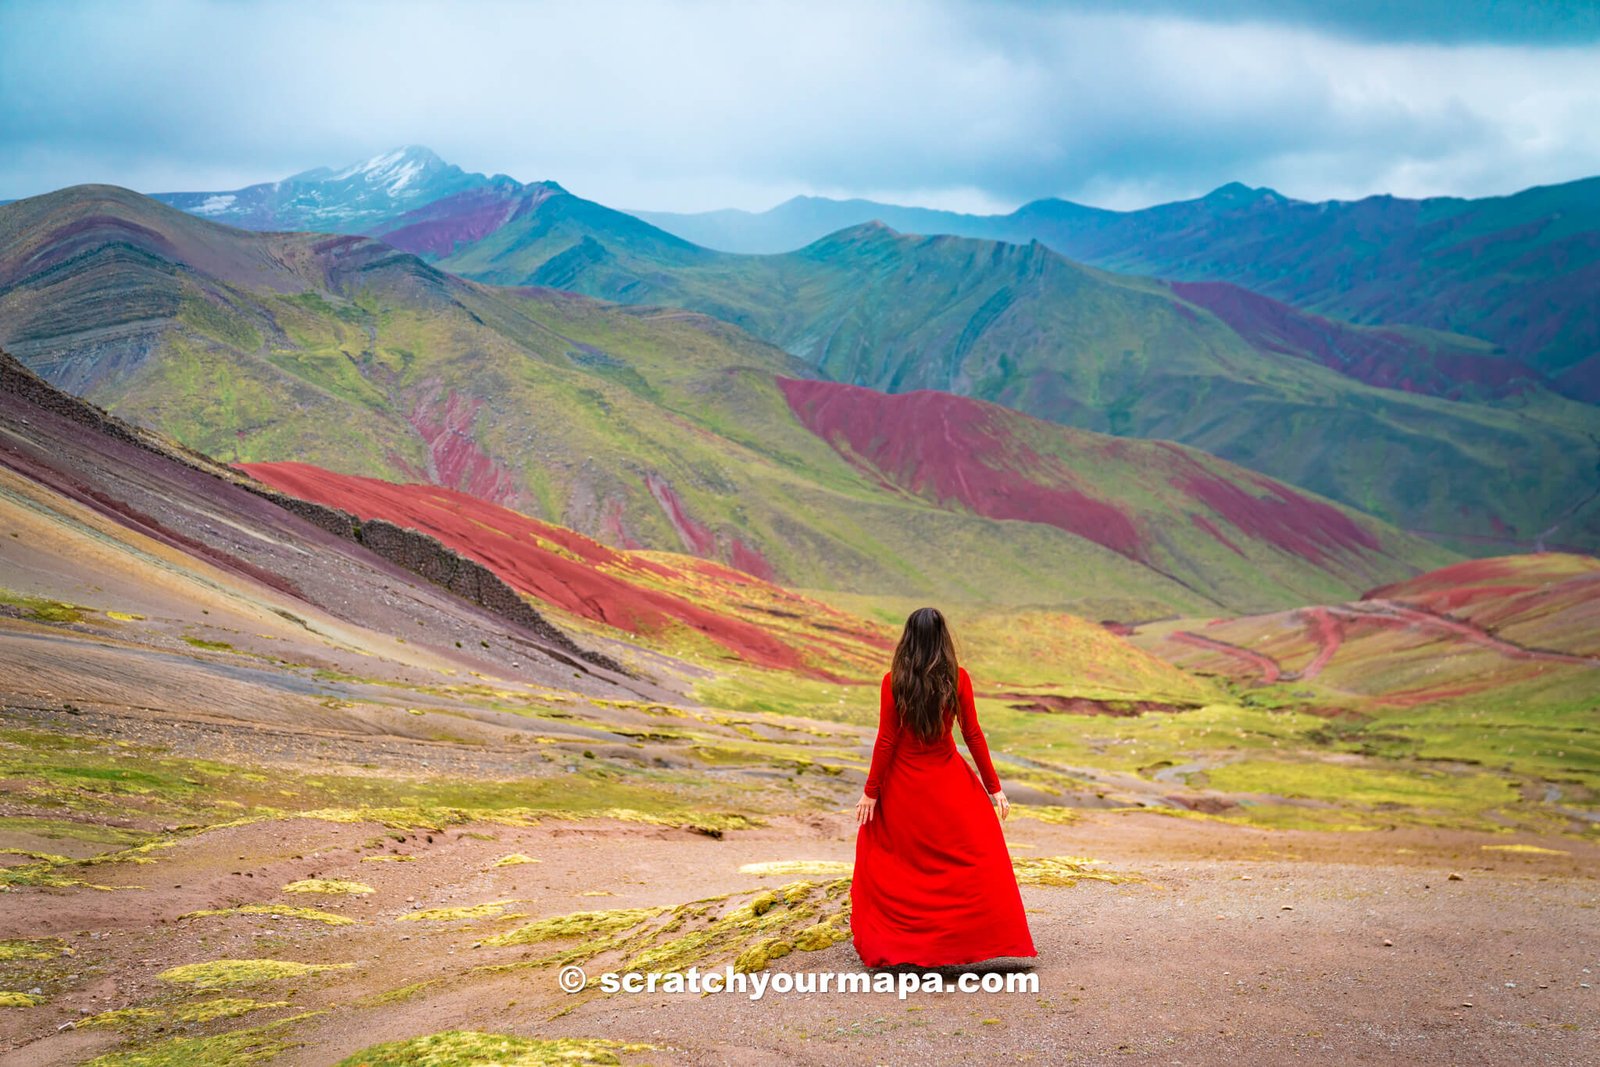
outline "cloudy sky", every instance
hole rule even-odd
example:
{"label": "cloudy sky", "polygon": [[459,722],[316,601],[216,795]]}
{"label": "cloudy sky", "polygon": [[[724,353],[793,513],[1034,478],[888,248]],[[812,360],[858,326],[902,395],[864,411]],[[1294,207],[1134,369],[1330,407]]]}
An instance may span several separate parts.
{"label": "cloudy sky", "polygon": [[1310,200],[1375,193],[1485,195],[1600,173],[1600,5],[1591,0],[1216,0],[1201,4],[1177,0],[738,2],[270,2],[0,0],[0,200],[103,180],[147,191],[228,189],[318,166],[347,164],[399,144],[424,144],[467,169],[557,180],[573,191],[620,207],[642,209],[764,208],[797,193],[862,196],[965,210],[1004,210],[1049,195],[1123,208],[1196,195],[1234,179]]}

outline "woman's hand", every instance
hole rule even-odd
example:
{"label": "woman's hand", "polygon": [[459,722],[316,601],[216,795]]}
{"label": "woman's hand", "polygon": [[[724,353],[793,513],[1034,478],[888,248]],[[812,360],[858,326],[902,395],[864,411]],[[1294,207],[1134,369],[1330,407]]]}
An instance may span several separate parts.
{"label": "woman's hand", "polygon": [[863,795],[859,798],[856,809],[858,824],[858,829],[871,820],[877,802],[876,798],[871,798]]}
{"label": "woman's hand", "polygon": [[1005,821],[1009,813],[1010,805],[1008,800],[1003,790],[991,794],[991,799],[997,809],[1000,820]]}

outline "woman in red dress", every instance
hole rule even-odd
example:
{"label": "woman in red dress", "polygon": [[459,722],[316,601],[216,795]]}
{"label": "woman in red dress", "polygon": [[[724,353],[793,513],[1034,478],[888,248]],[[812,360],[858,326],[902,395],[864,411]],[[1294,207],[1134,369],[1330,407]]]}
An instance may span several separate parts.
{"label": "woman in red dress", "polygon": [[[1036,957],[1000,823],[1010,811],[977,721],[970,676],[957,663],[949,630],[939,610],[923,607],[910,615],[881,688],[879,728],[867,782],[857,806],[858,836],[851,896],[853,943],[868,968],[905,964],[928,967],[968,964],[997,957]],[[951,731],[956,719],[982,782],[958,752]]]}

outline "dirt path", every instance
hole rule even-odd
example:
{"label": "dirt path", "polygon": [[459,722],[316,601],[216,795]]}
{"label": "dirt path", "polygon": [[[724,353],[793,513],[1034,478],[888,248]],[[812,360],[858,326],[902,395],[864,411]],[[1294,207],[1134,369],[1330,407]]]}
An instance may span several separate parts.
{"label": "dirt path", "polygon": [[1342,645],[1343,633],[1341,625],[1327,608],[1320,606],[1304,610],[1299,614],[1311,624],[1312,637],[1318,642],[1318,649],[1313,659],[1302,669],[1291,676],[1284,676],[1290,680],[1310,680],[1318,676]]}
{"label": "dirt path", "polygon": [[[1600,843],[1541,841],[1550,852],[1502,852],[1507,838],[1423,830],[1360,834],[1273,832],[1161,816],[1104,813],[1064,827],[1015,818],[1006,829],[1015,859],[1088,855],[1145,881],[1023,887],[1036,940],[1038,993],[789,994],[737,995],[560,993],[552,967],[485,972],[473,968],[536,959],[551,946],[475,947],[477,941],[536,918],[589,910],[663,905],[789,881],[740,873],[741,865],[789,859],[849,861],[854,831],[843,814],[773,818],[772,825],[713,839],[686,831],[597,820],[526,827],[466,826],[431,834],[300,819],[207,831],[157,855],[155,864],[94,868],[105,884],[144,885],[143,891],[23,890],[5,896],[0,937],[59,938],[74,949],[67,983],[42,1006],[0,1014],[0,1065],[74,1064],[119,1045],[115,1029],[56,1028],[104,1009],[173,1002],[174,992],[155,975],[176,964],[257,956],[353,966],[310,978],[271,981],[225,994],[292,1004],[202,1029],[208,1034],[311,1010],[274,1064],[325,1065],[373,1044],[457,1027],[544,1037],[609,1038],[657,1046],[623,1062],[654,1063],[1261,1062],[1594,1063],[1600,1056],[1595,980],[1600,977]],[[356,921],[339,927],[249,914],[180,919],[192,911],[254,901],[309,905]],[[415,908],[456,907],[504,900],[519,917],[443,923],[395,921]],[[773,971],[859,971],[849,942],[776,960]],[[283,895],[283,884],[311,876],[361,880],[375,892],[357,896]],[[496,858],[521,852],[538,862],[495,868]],[[622,962],[603,955],[587,967],[594,978]],[[376,855],[413,857],[407,861],[363,862]]]}
{"label": "dirt path", "polygon": [[1475,624],[1393,601],[1378,599],[1354,605],[1330,607],[1324,610],[1350,618],[1372,622],[1405,625],[1419,625],[1455,635],[1473,643],[1514,658],[1585,665],[1600,665],[1600,659],[1553,651],[1527,648],[1489,633]]}
{"label": "dirt path", "polygon": [[1260,673],[1262,682],[1266,684],[1277,682],[1282,674],[1280,665],[1270,657],[1258,652],[1232,644],[1186,631],[1176,631],[1168,636],[1173,641],[1217,652],[1243,662]]}

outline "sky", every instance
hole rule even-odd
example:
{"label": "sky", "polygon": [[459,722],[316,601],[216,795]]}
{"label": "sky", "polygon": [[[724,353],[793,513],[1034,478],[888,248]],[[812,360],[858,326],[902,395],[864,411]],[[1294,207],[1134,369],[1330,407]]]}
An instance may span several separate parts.
{"label": "sky", "polygon": [[853,196],[966,211],[1002,211],[1047,195],[1118,209],[1199,195],[1233,180],[1303,199],[1499,194],[1600,173],[1600,1],[1339,0],[986,0],[746,2],[347,2],[0,0],[0,200],[87,181],[111,182],[147,192],[226,190],[324,165],[343,166],[401,144],[423,144],[468,170],[558,181],[569,190],[620,208],[664,210],[763,209],[797,194]]}

